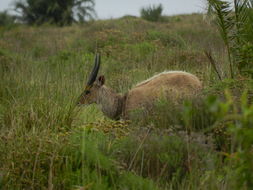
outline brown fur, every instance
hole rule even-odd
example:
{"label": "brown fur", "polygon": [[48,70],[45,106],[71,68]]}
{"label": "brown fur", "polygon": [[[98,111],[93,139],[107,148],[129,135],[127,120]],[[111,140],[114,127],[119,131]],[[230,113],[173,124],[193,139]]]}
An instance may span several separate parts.
{"label": "brown fur", "polygon": [[[91,93],[88,95],[81,96],[79,103],[84,104],[96,103],[102,105],[102,110],[105,115],[113,119],[119,118],[120,116],[124,118],[128,118],[131,111],[141,108],[144,108],[154,103],[154,101],[163,96],[171,101],[175,101],[179,98],[185,98],[196,94],[202,89],[202,85],[198,78],[192,74],[180,71],[175,71],[173,72],[167,72],[161,73],[149,79],[138,84],[125,95],[118,94],[113,91],[97,81],[94,84],[90,89]],[[88,100],[86,103],[84,99]]]}

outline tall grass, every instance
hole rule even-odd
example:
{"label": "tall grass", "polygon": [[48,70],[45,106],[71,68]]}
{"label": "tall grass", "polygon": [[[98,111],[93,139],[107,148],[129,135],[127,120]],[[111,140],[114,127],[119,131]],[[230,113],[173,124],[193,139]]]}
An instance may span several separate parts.
{"label": "tall grass", "polygon": [[[60,29],[50,26],[36,28],[20,26],[9,30],[0,30],[0,159],[0,189],[148,189],[237,189],[237,178],[245,189],[250,186],[250,139],[243,130],[250,131],[251,119],[251,104],[246,102],[245,97],[252,98],[251,91],[242,97],[242,109],[233,106],[232,102],[237,102],[243,88],[251,89],[250,82],[243,81],[238,85],[235,80],[218,82],[201,49],[210,45],[207,41],[211,41],[213,51],[221,62],[227,56],[219,49],[224,48],[220,42],[214,29],[210,25],[203,29],[203,21],[201,15],[176,16],[181,19],[170,18],[168,23],[150,23],[138,18],[127,18],[95,22],[86,27],[74,26]],[[182,107],[175,107],[171,102],[159,101],[156,106],[157,112],[145,120],[141,118],[136,122],[129,123],[120,121],[112,121],[104,117],[96,106],[75,108],[76,99],[79,95],[90,71],[96,46],[102,54],[102,64],[101,73],[106,74],[106,84],[119,92],[126,92],[136,83],[164,70],[186,70],[199,76],[205,86],[212,86],[206,89],[207,93],[222,96],[224,87],[230,88],[237,99],[233,100],[228,98],[222,101],[214,96],[210,97],[201,104],[188,102]],[[231,114],[240,116],[227,121]],[[199,41],[202,34],[206,36],[205,40]],[[244,179],[240,174],[245,174],[248,178]],[[240,158],[234,157],[235,152]]]}

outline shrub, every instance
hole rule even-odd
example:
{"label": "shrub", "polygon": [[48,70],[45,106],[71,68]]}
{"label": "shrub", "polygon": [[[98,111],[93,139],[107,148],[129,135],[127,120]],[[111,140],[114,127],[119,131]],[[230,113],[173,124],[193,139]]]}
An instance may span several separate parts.
{"label": "shrub", "polygon": [[249,100],[249,96],[247,90],[242,94],[240,104],[238,105],[233,104],[233,98],[227,90],[226,95],[227,100],[223,103],[218,101],[216,105],[214,103],[213,106],[217,108],[214,110],[217,115],[218,119],[215,126],[222,125],[226,128],[228,133],[231,137],[231,148],[227,150],[226,156],[227,160],[231,161],[230,163],[235,175],[233,176],[235,180],[236,189],[252,189],[253,185],[252,179],[253,179],[252,171],[253,167],[252,157],[253,155],[252,149],[253,139],[253,128],[252,130],[253,122],[253,104]]}
{"label": "shrub", "polygon": [[147,7],[142,8],[140,12],[141,12],[141,17],[146,20],[154,22],[160,21],[162,17],[162,14],[163,8],[161,4],[160,4],[156,6],[155,5]]}
{"label": "shrub", "polygon": [[9,15],[7,11],[2,11],[4,12],[0,12],[0,26],[8,26],[14,24],[14,17],[10,15]]}
{"label": "shrub", "polygon": [[55,0],[48,0],[32,1],[28,0],[20,1],[22,0],[15,2],[15,9],[19,12],[21,12],[20,20],[26,23],[31,24],[36,24],[51,23],[59,25],[68,25],[76,21],[85,22],[87,18],[92,19],[95,13],[94,6],[94,0],[65,0],[61,1]]}

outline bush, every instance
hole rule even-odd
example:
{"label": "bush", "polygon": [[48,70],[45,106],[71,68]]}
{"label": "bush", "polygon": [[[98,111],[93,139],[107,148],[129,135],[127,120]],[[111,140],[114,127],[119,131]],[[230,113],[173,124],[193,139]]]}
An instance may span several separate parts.
{"label": "bush", "polygon": [[154,6],[150,6],[145,8],[145,7],[141,9],[141,17],[146,20],[154,22],[160,21],[162,17],[162,14],[163,8],[161,4],[157,5],[159,6],[152,5]]}
{"label": "bush", "polygon": [[36,24],[51,23],[59,25],[68,25],[76,21],[85,22],[87,18],[92,19],[95,13],[94,6],[94,0],[64,0],[62,1],[54,0],[32,1],[26,0],[24,1],[17,1],[15,4],[15,9],[22,14],[20,20],[26,23],[31,24]]}
{"label": "bush", "polygon": [[233,177],[235,182],[235,189],[252,189],[253,185],[252,179],[253,179],[252,171],[253,167],[252,157],[253,155],[252,149],[253,139],[253,128],[252,130],[253,122],[253,105],[250,101],[248,92],[244,90],[244,92],[241,96],[240,104],[238,105],[233,104],[234,99],[231,95],[231,93],[227,91],[226,94],[226,99],[225,103],[217,101],[215,106],[213,103],[213,107],[217,107],[213,110],[217,115],[217,120],[215,126],[223,126],[227,131],[230,136],[230,141],[231,146],[225,154],[226,158],[230,163],[234,173]]}
{"label": "bush", "polygon": [[0,12],[0,26],[8,26],[14,24],[14,17],[10,15],[9,15],[7,11],[2,11],[4,12]]}

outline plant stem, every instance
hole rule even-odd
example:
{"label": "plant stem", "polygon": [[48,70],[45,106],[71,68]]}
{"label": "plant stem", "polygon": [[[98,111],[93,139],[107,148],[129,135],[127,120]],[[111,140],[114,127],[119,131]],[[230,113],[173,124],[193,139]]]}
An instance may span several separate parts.
{"label": "plant stem", "polygon": [[227,50],[229,62],[230,71],[230,75],[232,79],[234,78],[233,67],[233,63],[231,57],[231,53],[229,45],[227,43]]}

